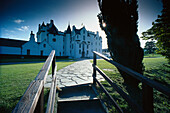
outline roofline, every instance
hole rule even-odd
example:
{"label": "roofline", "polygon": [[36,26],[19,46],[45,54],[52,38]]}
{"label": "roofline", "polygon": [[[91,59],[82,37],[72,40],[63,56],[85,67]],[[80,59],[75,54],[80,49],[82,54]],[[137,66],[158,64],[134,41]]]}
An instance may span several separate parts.
{"label": "roofline", "polygon": [[29,41],[23,40],[14,39],[8,38],[1,38],[0,36],[0,39],[9,40],[20,41],[24,42],[28,42]]}

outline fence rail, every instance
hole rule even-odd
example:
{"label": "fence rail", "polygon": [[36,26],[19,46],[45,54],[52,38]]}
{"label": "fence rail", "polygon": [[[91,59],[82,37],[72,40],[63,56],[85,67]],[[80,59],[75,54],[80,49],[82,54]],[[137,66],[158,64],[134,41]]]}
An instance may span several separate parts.
{"label": "fence rail", "polygon": [[[154,88],[159,91],[163,93],[169,97],[170,97],[170,89],[148,78],[126,67],[112,60],[111,60],[103,55],[97,52],[93,51],[94,55],[93,60],[93,84],[97,84],[95,83],[97,82],[101,88],[105,93],[112,101],[114,105],[118,112],[122,113],[123,112],[116,102],[115,102],[113,98],[111,98],[111,97],[107,91],[103,86],[96,78],[96,71],[98,71],[113,88],[126,100],[129,104],[130,105],[134,108],[136,112],[141,113],[145,113],[143,112],[149,113],[153,113],[153,88]],[[128,95],[120,88],[114,83],[113,82],[105,73],[96,66],[96,56],[98,56],[102,58],[108,62],[114,65],[121,70],[127,73],[133,77],[141,81],[142,83],[142,96],[143,108],[136,103],[136,102],[132,100],[130,96]]]}
{"label": "fence rail", "polygon": [[16,106],[13,111],[13,113],[34,113],[32,112],[39,113],[44,113],[44,85],[46,81],[46,78],[50,69],[50,68],[52,64],[52,80],[50,92],[49,96],[48,101],[46,112],[47,113],[53,113],[54,109],[55,94],[56,90],[56,74],[57,66],[55,62],[55,50],[53,50],[50,54],[40,71],[36,77],[30,84],[26,90],[24,94],[21,98],[17,105]]}

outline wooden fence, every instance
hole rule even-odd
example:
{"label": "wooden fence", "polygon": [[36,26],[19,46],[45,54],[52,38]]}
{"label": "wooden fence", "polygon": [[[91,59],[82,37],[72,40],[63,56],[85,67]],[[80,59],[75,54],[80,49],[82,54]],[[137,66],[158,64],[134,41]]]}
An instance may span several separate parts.
{"label": "wooden fence", "polygon": [[51,87],[49,95],[48,100],[46,111],[46,113],[53,113],[54,109],[55,98],[56,90],[56,74],[57,66],[55,62],[56,58],[55,57],[55,50],[53,50],[48,57],[46,61],[40,71],[36,77],[29,85],[24,94],[16,106],[13,111],[13,113],[34,113],[32,112],[39,113],[44,113],[44,86],[46,79],[47,76],[51,66],[52,64],[52,80]]}
{"label": "wooden fence", "polygon": [[[123,111],[112,97],[109,93],[104,87],[96,78],[96,71],[98,71],[111,86],[127,101],[129,105],[131,105],[134,110],[138,113],[152,113],[154,112],[153,108],[153,88],[154,88],[159,91],[168,96],[169,99],[170,95],[170,89],[148,78],[126,67],[112,60],[111,60],[103,55],[99,53],[94,51],[93,64],[93,84],[96,85],[96,83],[97,83],[112,102],[116,109],[119,113],[123,113]],[[118,68],[127,73],[133,77],[137,79],[142,82],[142,107],[139,105],[128,95],[120,88],[101,70],[96,66],[96,55],[97,55],[108,62],[114,65]]]}

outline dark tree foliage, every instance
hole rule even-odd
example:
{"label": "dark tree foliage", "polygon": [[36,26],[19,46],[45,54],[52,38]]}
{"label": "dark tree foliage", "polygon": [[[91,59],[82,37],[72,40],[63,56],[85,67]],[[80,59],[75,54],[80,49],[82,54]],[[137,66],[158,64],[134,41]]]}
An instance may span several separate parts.
{"label": "dark tree foliage", "polygon": [[159,50],[156,52],[161,54],[165,56],[166,56],[166,59],[167,57],[170,63],[170,0],[162,0],[163,6],[162,14],[160,15],[158,15],[158,19],[154,20],[156,21],[152,23],[152,27],[145,32],[142,33],[142,35],[144,36],[140,37],[146,40],[150,39],[158,41],[157,42],[156,44]]}
{"label": "dark tree foliage", "polygon": [[155,44],[155,41],[147,41],[145,44],[144,50],[145,49],[148,55],[149,54],[155,53],[155,51],[157,48]]}
{"label": "dark tree foliage", "polygon": [[[138,14],[137,7],[138,9],[137,0],[98,0],[99,6],[101,12],[98,16],[100,26],[102,30],[104,30],[107,36],[108,48],[110,52],[112,59],[117,62],[133,70],[142,74],[143,74],[143,66],[142,62],[143,58],[143,50],[140,46],[140,44],[139,39],[137,35],[138,19]],[[137,87],[139,82],[137,79],[133,78],[126,73],[125,73],[120,70],[119,71],[124,79],[125,84],[135,87]],[[102,26],[105,22],[106,26]]]}

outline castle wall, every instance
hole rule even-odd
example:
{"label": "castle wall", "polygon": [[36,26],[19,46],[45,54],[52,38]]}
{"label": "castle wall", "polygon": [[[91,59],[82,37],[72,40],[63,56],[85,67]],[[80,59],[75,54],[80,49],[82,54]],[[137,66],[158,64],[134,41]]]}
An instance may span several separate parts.
{"label": "castle wall", "polygon": [[53,46],[52,47],[52,50],[53,48],[56,52],[56,56],[63,56],[63,36],[61,35],[57,35],[49,34],[49,45]]}
{"label": "castle wall", "polygon": [[39,44],[39,55],[44,56],[48,56],[51,52],[53,50],[51,46],[45,41],[43,41],[43,42]]}

